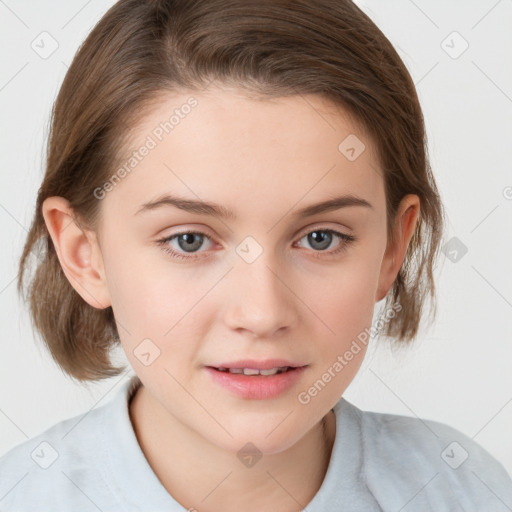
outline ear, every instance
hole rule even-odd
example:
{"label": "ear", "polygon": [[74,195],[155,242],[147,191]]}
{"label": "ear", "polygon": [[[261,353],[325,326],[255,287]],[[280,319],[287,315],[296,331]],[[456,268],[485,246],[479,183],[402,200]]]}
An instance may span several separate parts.
{"label": "ear", "polygon": [[410,194],[403,198],[398,208],[395,219],[394,226],[395,237],[394,242],[388,242],[381,266],[379,281],[375,298],[376,302],[382,300],[387,294],[391,288],[402,265],[406,252],[407,248],[415,230],[419,216],[420,208],[420,201],[418,195]]}
{"label": "ear", "polygon": [[61,197],[54,196],[48,198],[43,202],[42,213],[48,230],[53,242],[60,264],[67,279],[73,287],[87,303],[95,308],[103,309],[111,305],[110,297],[108,293],[100,248],[95,233],[84,229],[79,225],[68,201]]}

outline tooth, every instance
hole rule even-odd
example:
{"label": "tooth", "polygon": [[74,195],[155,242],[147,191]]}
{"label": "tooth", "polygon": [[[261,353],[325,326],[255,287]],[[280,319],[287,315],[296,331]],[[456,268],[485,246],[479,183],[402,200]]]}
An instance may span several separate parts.
{"label": "tooth", "polygon": [[244,371],[243,369],[235,368],[231,368],[230,367],[229,372],[238,374],[242,374]]}
{"label": "tooth", "polygon": [[257,375],[261,372],[260,371],[256,369],[244,368],[243,371],[244,375]]}
{"label": "tooth", "polygon": [[279,368],[272,368],[274,369],[260,370],[260,373],[263,375],[272,375],[276,374],[279,370]]}

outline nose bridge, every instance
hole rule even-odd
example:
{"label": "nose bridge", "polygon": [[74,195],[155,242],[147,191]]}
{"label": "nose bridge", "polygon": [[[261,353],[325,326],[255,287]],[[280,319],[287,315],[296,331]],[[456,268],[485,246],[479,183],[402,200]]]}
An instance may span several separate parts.
{"label": "nose bridge", "polygon": [[227,320],[231,328],[243,328],[250,330],[259,335],[270,335],[280,328],[289,326],[294,322],[295,314],[293,295],[285,284],[286,279],[282,272],[274,251],[264,248],[253,240],[247,240],[238,245],[236,250],[237,254],[234,262],[234,266],[229,276],[231,301],[228,306]]}

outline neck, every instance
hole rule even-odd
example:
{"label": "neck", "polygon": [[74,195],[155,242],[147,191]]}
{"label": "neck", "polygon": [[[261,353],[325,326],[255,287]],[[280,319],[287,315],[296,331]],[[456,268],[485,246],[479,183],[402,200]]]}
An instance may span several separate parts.
{"label": "neck", "polygon": [[144,387],[140,385],[129,405],[130,416],[138,442],[148,462],[166,490],[184,507],[205,512],[240,510],[248,511],[275,510],[281,512],[296,511],[305,507],[319,490],[327,471],[336,433],[335,415],[332,410],[312,429],[294,445],[280,453],[264,456],[252,467],[244,468],[234,453],[223,450],[172,418],[157,404]]}

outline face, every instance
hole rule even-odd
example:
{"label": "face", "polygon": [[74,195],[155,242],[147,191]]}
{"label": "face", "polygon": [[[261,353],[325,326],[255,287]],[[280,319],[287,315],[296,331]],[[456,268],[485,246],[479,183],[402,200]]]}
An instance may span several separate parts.
{"label": "face", "polygon": [[[317,96],[297,96],[267,100],[252,99],[240,92],[211,87],[205,92],[169,93],[134,130],[126,157],[138,150],[137,164],[122,179],[107,185],[101,203],[101,220],[98,231],[105,285],[126,356],[151,396],[155,410],[222,448],[235,452],[249,440],[264,453],[277,453],[294,444],[324,417],[344,392],[360,367],[366,347],[363,343],[341,370],[334,363],[350,349],[359,334],[371,326],[387,241],[384,185],[371,141],[339,108]],[[212,369],[250,359],[243,367],[269,361],[269,367],[300,367],[275,376],[241,376]],[[161,199],[168,194],[189,201],[213,203],[230,215],[213,214],[207,207],[183,209]],[[348,195],[367,201],[321,211],[301,213],[307,207]],[[366,146],[356,146],[355,156],[341,144],[348,136]],[[165,123],[176,108],[179,112],[170,128]],[[307,391],[320,379],[324,383],[314,392]],[[331,367],[331,380],[321,378]]]}

